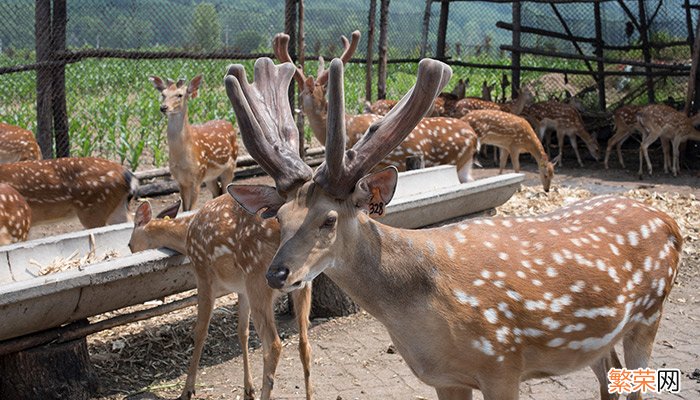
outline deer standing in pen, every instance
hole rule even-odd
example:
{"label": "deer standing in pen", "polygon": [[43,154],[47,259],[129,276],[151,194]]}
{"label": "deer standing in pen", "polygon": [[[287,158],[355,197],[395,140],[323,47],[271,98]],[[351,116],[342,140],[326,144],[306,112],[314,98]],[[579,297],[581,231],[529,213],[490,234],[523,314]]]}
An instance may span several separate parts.
{"label": "deer standing in pen", "polygon": [[[267,272],[268,285],[281,290],[295,290],[323,272],[386,327],[399,353],[422,381],[434,387],[440,400],[472,399],[472,389],[482,390],[485,400],[516,400],[521,380],[566,373],[591,365],[599,380],[601,395],[608,396],[606,374],[616,343],[623,341],[627,369],[647,368],[665,300],[675,280],[683,238],[674,219],[637,201],[610,196],[596,197],[535,218],[482,218],[432,229],[414,230],[391,228],[371,219],[382,215],[394,192],[398,173],[392,168],[368,174],[418,123],[451,75],[449,66],[426,58],[419,63],[417,83],[387,116],[373,124],[360,141],[347,151],[343,101],[343,64],[337,59],[330,64],[326,161],[315,172],[303,162],[293,144],[297,134],[286,94],[295,69],[291,64],[275,66],[269,58],[256,61],[254,82],[249,84],[243,65],[231,65],[224,83],[237,118],[244,142],[250,153],[274,179],[276,187],[257,185],[229,185],[229,193],[247,210],[277,217],[280,223],[280,245]],[[639,399],[639,392],[628,398]]]}
{"label": "deer standing in pen", "polygon": [[156,75],[148,78],[161,95],[160,111],[168,117],[167,133],[169,153],[169,169],[174,179],[178,182],[184,211],[191,210],[198,198],[203,181],[214,197],[221,195],[224,189],[234,178],[238,150],[236,130],[228,120],[212,120],[200,125],[190,125],[187,104],[189,99],[196,98],[202,78],[199,74],[187,84],[182,78],[176,82],[169,79],[165,82]]}
{"label": "deer standing in pen", "polygon": [[9,163],[30,160],[40,160],[42,157],[40,149],[35,139],[34,134],[30,131],[17,126],[12,125],[0,122],[0,163]]}
{"label": "deer standing in pen", "polygon": [[[433,107],[427,115],[431,117],[447,116],[448,117],[452,115],[456,103],[465,97],[466,89],[469,83],[469,80],[460,79],[451,92],[443,92],[435,99]],[[366,102],[365,107],[365,113],[384,116],[399,102],[397,100],[380,99],[373,103]]]}
{"label": "deer standing in pen", "polygon": [[526,120],[518,116],[506,112],[494,110],[476,110],[468,113],[463,119],[467,121],[479,136],[480,143],[497,146],[500,150],[500,166],[499,175],[505,168],[508,158],[510,154],[515,172],[520,172],[519,156],[522,151],[531,154],[537,163],[540,177],[544,191],[548,193],[554,174],[554,163],[550,162],[535,132]]}
{"label": "deer standing in pen", "polygon": [[111,161],[99,158],[86,157],[84,158],[63,158],[43,160],[25,161],[8,164],[0,164],[0,181],[9,184],[22,195],[31,208],[32,225],[51,222],[76,215],[85,228],[92,228],[129,221],[128,206],[129,200],[134,196],[138,187],[138,181],[131,172],[121,165]]}
{"label": "deer standing in pen", "polygon": [[[180,203],[166,209],[155,219],[150,218],[152,214],[149,202],[142,203],[136,211],[135,224],[129,244],[132,252],[161,247],[167,247],[188,256],[193,266],[197,281],[197,318],[194,330],[194,347],[181,400],[189,400],[195,393],[196,376],[216,298],[226,293],[238,292],[239,317],[238,334],[243,357],[244,377],[244,400],[253,400],[255,392],[248,360],[249,326],[251,311],[255,328],[262,342],[264,363],[263,373],[262,400],[270,398],[282,346],[275,326],[274,303],[282,292],[272,289],[266,284],[265,273],[279,243],[279,224],[274,220],[266,220],[246,212],[227,194],[208,201],[196,214],[175,219]],[[299,350],[304,372],[307,400],[313,399],[310,378],[311,347],[308,340],[308,330],[311,299],[311,284],[292,292],[295,311],[299,328]]]}
{"label": "deer standing in pen", "polygon": [[4,183],[0,183],[0,245],[5,245],[26,240],[31,224],[31,209],[20,193],[9,185]]}
{"label": "deer standing in pen", "polygon": [[[422,119],[402,143],[387,155],[386,159],[379,163],[379,167],[392,165],[401,170],[405,170],[405,159],[410,156],[422,156],[426,167],[449,164],[456,165],[460,182],[468,182],[473,180],[471,173],[475,154],[479,145],[476,135],[468,123],[452,118],[437,117]],[[301,69],[297,68],[294,77],[303,89],[301,93],[304,112],[315,136],[321,143],[325,143],[327,114],[326,87],[329,71],[321,65],[317,78],[306,77]],[[358,115],[345,115],[346,130],[349,142],[356,143],[372,124],[382,117],[372,114],[362,114]],[[279,34],[274,37],[273,47],[276,57],[283,62],[291,62],[288,47],[289,35]],[[354,52],[360,37],[359,31],[354,31],[351,43],[344,37],[342,38],[345,49],[340,59],[344,65]]]}
{"label": "deer standing in pen", "polygon": [[[632,105],[628,105],[618,108],[614,113],[614,118],[615,134],[608,140],[606,150],[604,161],[605,169],[609,169],[609,157],[613,147],[615,145],[620,165],[625,168],[623,157],[622,158],[621,146],[631,135],[639,130],[636,116],[637,112],[641,110],[642,106]],[[665,150],[663,154],[667,154]]]}
{"label": "deer standing in pen", "polygon": [[650,104],[642,108],[637,114],[637,119],[639,126],[643,133],[643,138],[640,148],[639,177],[643,176],[643,162],[642,155],[646,159],[649,175],[652,175],[652,167],[647,148],[658,139],[661,139],[664,150],[664,172],[668,174],[668,141],[671,145],[672,155],[671,171],[675,177],[680,170],[680,157],[679,150],[680,144],[688,140],[700,141],[700,132],[695,127],[700,121],[700,115],[691,118],[667,105],[659,104]]}
{"label": "deer standing in pen", "polygon": [[470,111],[477,110],[498,110],[508,112],[516,115],[520,115],[525,107],[531,102],[534,96],[527,88],[523,88],[519,97],[515,101],[502,103],[496,103],[491,101],[473,97],[467,97],[458,101],[455,105],[452,116],[456,118],[461,118],[468,114]]}
{"label": "deer standing in pen", "polygon": [[[576,155],[579,165],[583,168],[583,163],[580,156],[577,144],[577,138],[580,137],[584,142],[590,153],[597,162],[599,155],[599,147],[597,142],[586,130],[579,112],[571,105],[554,101],[545,101],[526,106],[523,110],[522,114],[535,128],[541,141],[545,138],[545,134],[550,130],[556,131],[559,150],[559,164],[563,165],[563,150],[564,138],[568,136]],[[549,154],[549,146],[547,145],[547,151]],[[544,143],[549,142],[548,137]]]}

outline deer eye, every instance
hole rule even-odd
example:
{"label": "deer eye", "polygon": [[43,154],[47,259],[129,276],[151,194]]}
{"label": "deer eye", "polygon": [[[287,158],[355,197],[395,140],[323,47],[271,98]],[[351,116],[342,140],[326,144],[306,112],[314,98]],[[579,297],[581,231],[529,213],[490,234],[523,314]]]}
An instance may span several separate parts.
{"label": "deer eye", "polygon": [[328,216],[322,225],[321,228],[325,228],[327,229],[332,228],[335,226],[337,219],[337,217],[335,216]]}

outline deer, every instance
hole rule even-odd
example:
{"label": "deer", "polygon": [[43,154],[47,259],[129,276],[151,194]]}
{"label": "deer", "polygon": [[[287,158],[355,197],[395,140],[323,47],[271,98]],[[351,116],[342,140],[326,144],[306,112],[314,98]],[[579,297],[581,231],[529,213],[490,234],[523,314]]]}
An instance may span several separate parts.
{"label": "deer", "polygon": [[652,176],[652,167],[647,148],[658,139],[661,139],[664,152],[664,172],[668,174],[668,142],[670,142],[672,150],[672,160],[670,168],[673,176],[677,176],[680,169],[680,158],[679,149],[680,145],[688,140],[700,141],[700,132],[695,127],[700,121],[699,115],[691,118],[669,106],[662,104],[649,104],[637,112],[636,116],[639,128],[643,133],[643,139],[640,146],[639,178],[643,176],[643,155],[646,160],[649,175]]}
{"label": "deer", "polygon": [[[637,112],[643,107],[635,105],[626,105],[617,109],[613,114],[615,133],[608,141],[607,144],[604,162],[605,169],[609,169],[609,163],[608,163],[611,151],[614,146],[616,147],[617,154],[621,167],[625,168],[624,160],[623,159],[621,149],[622,144],[633,134],[639,130],[636,117]],[[663,154],[667,154],[665,150]]]}
{"label": "deer", "polygon": [[482,99],[488,101],[493,101],[492,96],[492,92],[496,85],[495,83],[491,85],[490,86],[486,80],[484,81],[483,81],[481,90],[482,92]]}
{"label": "deer", "polygon": [[77,217],[84,228],[92,228],[129,221],[128,205],[131,198],[135,196],[138,188],[138,180],[128,169],[117,163],[99,158],[86,157],[82,158],[65,158],[25,161],[8,164],[0,164],[0,181],[9,184],[22,195],[31,209],[32,226],[49,223],[73,216]]}
{"label": "deer", "polygon": [[[426,167],[449,164],[456,165],[459,180],[463,183],[473,181],[472,168],[475,160],[474,155],[479,147],[478,138],[468,123],[457,119],[441,117],[424,118],[398,147],[388,154],[387,159],[382,161],[378,168],[391,165],[400,170],[405,170],[405,159],[410,156],[422,156]],[[308,119],[314,135],[321,143],[325,143],[327,131],[326,127],[327,115],[326,85],[329,71],[320,63],[317,79],[306,77],[301,69],[297,67],[294,78],[302,89],[301,95],[304,112]],[[346,133],[351,144],[357,142],[371,124],[379,120],[381,116],[370,114],[346,115]],[[273,41],[273,47],[276,58],[282,62],[292,62],[288,50],[289,36],[281,33],[276,35]],[[342,39],[345,50],[340,58],[345,65],[356,49],[360,36],[359,30],[352,33],[352,41],[348,41],[343,35]]]}
{"label": "deer", "polygon": [[[584,142],[592,157],[597,161],[599,157],[599,146],[597,142],[587,131],[584,126],[583,121],[579,113],[572,105],[555,101],[545,101],[532,104],[524,108],[522,114],[535,128],[538,133],[538,137],[543,140],[546,133],[550,130],[556,131],[559,150],[559,165],[563,166],[563,150],[564,138],[568,137],[576,155],[579,165],[583,168],[583,163],[580,156],[577,144],[577,137],[580,137]],[[547,146],[547,152],[549,152],[549,146]]]}
{"label": "deer", "polygon": [[9,185],[4,183],[0,183],[0,246],[14,243],[26,240],[31,224],[31,209],[21,194]]}
{"label": "deer", "polygon": [[482,98],[468,97],[459,100],[455,105],[452,116],[456,118],[461,118],[468,114],[470,111],[477,110],[498,110],[508,112],[513,114],[520,115],[525,107],[531,102],[534,97],[531,91],[525,88],[521,90],[521,94],[514,102],[497,103]]}
{"label": "deer", "polygon": [[519,156],[522,151],[531,154],[537,163],[540,177],[544,191],[548,193],[554,174],[554,167],[557,161],[550,162],[546,153],[537,135],[526,120],[518,116],[503,111],[493,110],[475,110],[467,114],[463,119],[468,122],[478,135],[481,144],[496,145],[500,150],[500,166],[499,175],[503,172],[510,154],[515,172],[520,172]]}
{"label": "deer", "polygon": [[[294,290],[324,272],[356,302],[385,326],[396,348],[416,376],[435,389],[440,400],[471,399],[474,388],[482,391],[485,400],[517,400],[521,380],[560,374],[591,366],[599,380],[601,394],[608,397],[606,374],[616,343],[622,342],[627,369],[647,368],[664,304],[674,282],[684,239],[674,219],[635,200],[607,195],[583,201],[537,217],[503,217],[479,218],[425,230],[412,230],[389,227],[376,220],[384,214],[394,192],[398,173],[393,167],[373,172],[374,165],[411,133],[451,75],[451,68],[437,60],[420,60],[415,85],[386,117],[374,123],[356,144],[346,151],[342,60],[331,61],[328,83],[328,133],[325,162],[314,171],[303,162],[293,145],[297,134],[286,96],[295,68],[292,64],[275,65],[265,57],[256,61],[253,82],[248,82],[244,65],[230,65],[224,82],[247,149],[273,179],[276,186],[231,184],[227,190],[249,213],[261,213],[279,220],[281,240],[266,275],[269,286],[283,291]],[[628,398],[639,399],[638,392]]]}
{"label": "deer", "polygon": [[[428,116],[433,117],[446,116],[450,116],[454,109],[456,102],[465,97],[466,90],[469,84],[469,80],[467,77],[466,82],[464,79],[460,79],[451,92],[443,92],[435,99],[433,107]],[[396,100],[380,99],[373,103],[366,102],[364,112],[367,114],[385,115],[399,102]]]}
{"label": "deer", "polygon": [[42,159],[42,155],[40,149],[32,132],[23,128],[5,123],[0,122],[0,164],[31,160],[38,160]]}
{"label": "deer", "polygon": [[233,181],[238,151],[236,130],[228,120],[212,120],[199,125],[190,125],[188,114],[188,101],[197,97],[202,78],[200,74],[187,83],[182,78],[175,82],[169,79],[165,81],[156,76],[150,76],[149,80],[161,95],[160,111],[167,117],[167,133],[169,153],[169,171],[178,184],[182,199],[183,211],[191,210],[198,198],[203,181],[214,197],[221,195],[226,185]]}
{"label": "deer", "polygon": [[[133,253],[155,248],[166,247],[188,256],[193,267],[197,282],[197,317],[194,329],[194,348],[188,369],[186,381],[180,400],[188,400],[194,395],[197,372],[213,311],[216,297],[235,291],[238,295],[239,317],[237,331],[242,352],[244,373],[244,400],[255,399],[255,389],[250,371],[248,349],[250,316],[262,342],[264,364],[263,371],[262,400],[270,399],[282,347],[276,328],[274,312],[275,301],[283,292],[268,287],[265,277],[266,270],[279,243],[279,225],[274,219],[266,219],[246,213],[228,194],[207,201],[203,207],[194,214],[176,218],[180,202],[164,209],[154,220],[149,202],[141,203],[135,213],[134,226],[128,246]],[[309,315],[311,304],[311,284],[292,292],[292,297],[299,329],[299,351],[304,373],[307,400],[314,398],[310,378],[311,348],[308,338]]]}

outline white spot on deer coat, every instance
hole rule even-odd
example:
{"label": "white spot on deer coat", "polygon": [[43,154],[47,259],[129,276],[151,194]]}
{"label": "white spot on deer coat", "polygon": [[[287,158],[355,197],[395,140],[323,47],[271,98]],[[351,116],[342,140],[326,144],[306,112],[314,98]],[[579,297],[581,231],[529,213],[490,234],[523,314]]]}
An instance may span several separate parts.
{"label": "white spot on deer coat", "polygon": [[462,304],[467,304],[471,306],[472,307],[476,307],[480,304],[477,298],[473,296],[469,295],[462,291],[458,290],[455,289],[453,292],[458,301]]}

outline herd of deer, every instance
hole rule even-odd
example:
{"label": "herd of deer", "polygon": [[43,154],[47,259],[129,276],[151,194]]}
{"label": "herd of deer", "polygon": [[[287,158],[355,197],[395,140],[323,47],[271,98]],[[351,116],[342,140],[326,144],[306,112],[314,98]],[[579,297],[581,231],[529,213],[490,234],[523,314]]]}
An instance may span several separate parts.
{"label": "herd of deer", "polygon": [[[189,82],[148,78],[162,95],[161,110],[166,116],[171,172],[180,187],[183,210],[191,210],[203,182],[215,196],[196,213],[176,219],[180,202],[153,218],[149,202],[139,205],[129,246],[133,252],[166,246],[188,256],[194,268],[198,290],[198,313],[194,334],[194,349],[181,399],[194,396],[196,375],[216,297],[224,293],[237,292],[239,304],[238,334],[243,351],[245,399],[254,399],[255,392],[248,361],[249,318],[262,340],[264,365],[261,399],[270,399],[281,348],[273,314],[273,302],[281,293],[292,292],[300,331],[300,352],[308,400],[314,397],[310,377],[311,350],[307,333],[312,279],[324,272],[386,327],[396,348],[420,380],[434,387],[440,400],[471,399],[473,389],[481,390],[486,400],[517,400],[519,383],[530,378],[557,375],[590,366],[599,380],[601,400],[618,398],[608,392],[607,369],[622,366],[613,346],[621,341],[627,369],[647,368],[664,302],[674,284],[683,238],[674,219],[641,203],[612,196],[597,197],[538,217],[482,218],[425,230],[395,229],[376,221],[392,198],[406,156],[421,155],[427,165],[456,164],[461,182],[471,180],[471,166],[480,143],[499,147],[501,171],[510,156],[517,171],[519,153],[529,152],[537,161],[545,191],[549,189],[554,167],[540,141],[547,130],[557,130],[560,163],[564,135],[569,137],[575,150],[578,136],[597,159],[598,148],[573,106],[555,102],[528,104],[532,96],[526,89],[513,104],[501,104],[464,96],[464,81],[451,93],[442,93],[453,72],[447,65],[427,58],[419,63],[416,83],[401,101],[370,105],[377,114],[348,115],[344,107],[343,70],[358,44],[359,31],[344,40],[344,52],[313,78],[294,66],[287,51],[288,37],[280,33],[273,41],[274,52],[281,65],[265,57],[256,61],[251,84],[242,65],[230,65],[224,81],[246,150],[274,180],[275,186],[231,184],[237,155],[236,132],[227,120],[190,126],[186,103],[197,95],[201,76]],[[6,243],[25,239],[30,225],[75,213],[85,228],[126,221],[128,200],[134,194],[136,178],[120,165],[97,158],[42,159],[30,131],[1,124],[0,169],[0,239]],[[698,137],[692,120],[666,106],[652,105],[639,109],[624,107],[615,113],[617,131],[608,144],[605,162],[613,145],[619,145],[637,129],[644,135],[639,158],[658,137],[673,144],[672,172],[678,173],[678,144]],[[326,145],[325,162],[314,172],[299,156],[299,135],[286,94],[293,78],[300,84],[303,110],[316,137]]]}

